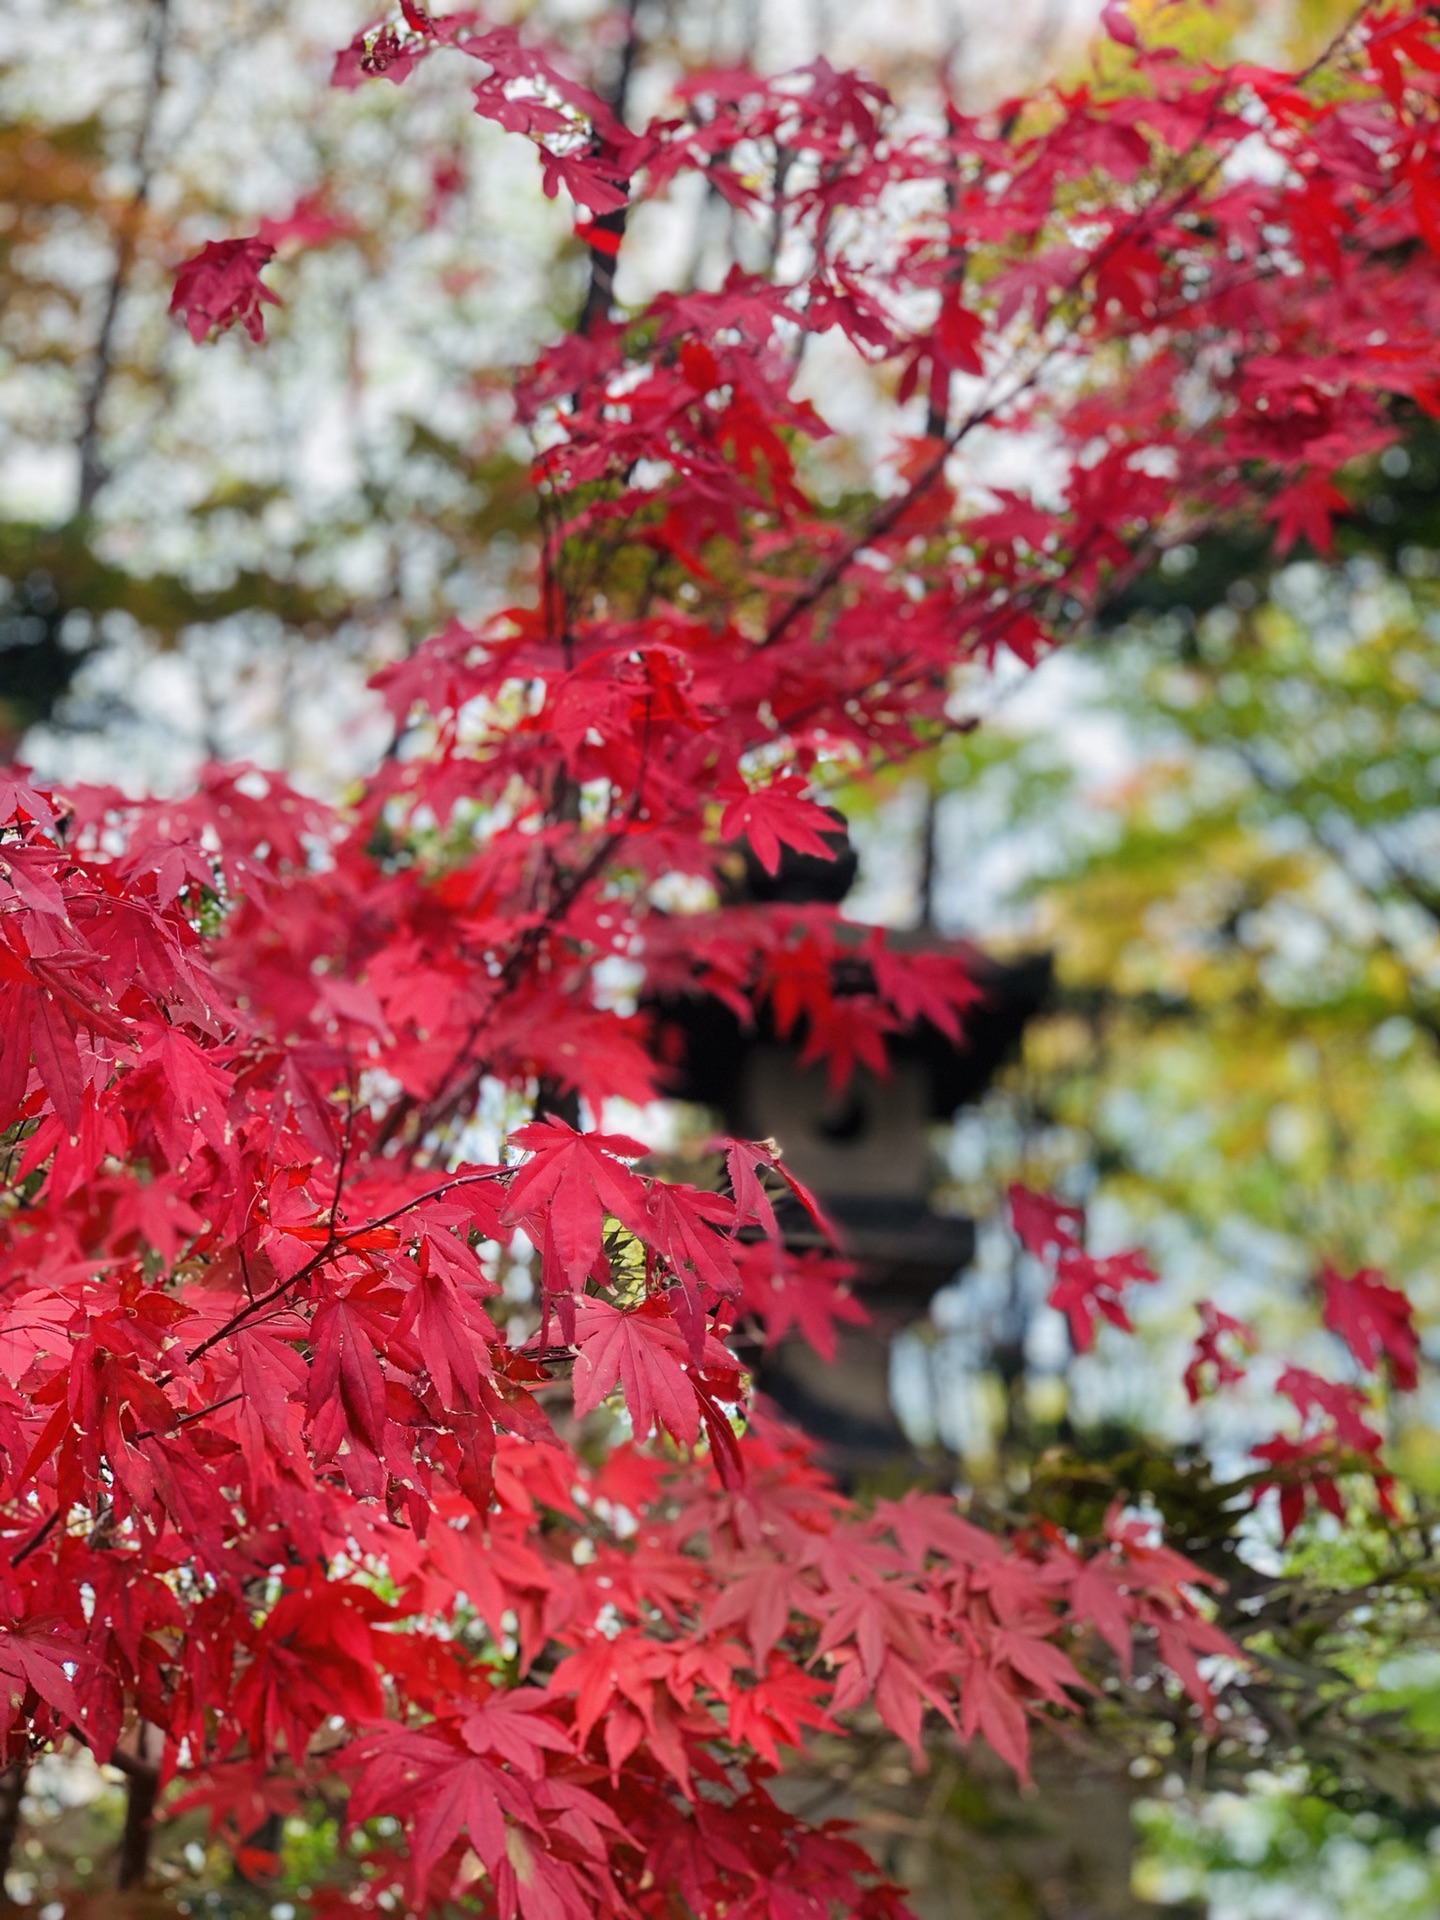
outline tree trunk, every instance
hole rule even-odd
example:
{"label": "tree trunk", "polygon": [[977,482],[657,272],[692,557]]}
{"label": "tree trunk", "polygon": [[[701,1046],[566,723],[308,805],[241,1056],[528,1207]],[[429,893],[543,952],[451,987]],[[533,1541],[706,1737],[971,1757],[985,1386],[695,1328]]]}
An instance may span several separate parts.
{"label": "tree trunk", "polygon": [[159,1788],[159,1763],[164,1737],[159,1729],[142,1720],[135,1735],[135,1753],[116,1760],[127,1773],[127,1801],[125,1822],[120,1844],[116,1883],[119,1890],[124,1891],[141,1884],[147,1873],[155,1810]]}
{"label": "tree trunk", "polygon": [[0,1772],[0,1898],[4,1898],[4,1878],[10,1867],[15,1842],[19,1832],[21,1807],[28,1771],[28,1763],[18,1760],[6,1766]]}

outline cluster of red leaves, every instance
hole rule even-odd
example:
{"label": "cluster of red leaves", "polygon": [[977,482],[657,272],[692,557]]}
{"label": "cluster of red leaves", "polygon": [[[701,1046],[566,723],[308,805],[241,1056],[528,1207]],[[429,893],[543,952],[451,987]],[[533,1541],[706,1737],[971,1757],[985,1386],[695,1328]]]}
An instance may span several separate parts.
{"label": "cluster of red leaves", "polygon": [[[1411,1392],[1418,1386],[1419,1338],[1412,1305],[1404,1293],[1367,1268],[1347,1278],[1327,1265],[1320,1274],[1324,1324],[1341,1339],[1355,1365],[1372,1378],[1365,1384],[1335,1382],[1306,1369],[1287,1365],[1279,1374],[1275,1390],[1292,1404],[1300,1423],[1299,1435],[1276,1434],[1250,1450],[1265,1465],[1255,1481],[1255,1499],[1272,1489],[1276,1490],[1283,1536],[1287,1539],[1301,1523],[1311,1500],[1338,1519],[1347,1517],[1342,1479],[1356,1474],[1370,1480],[1379,1510],[1387,1517],[1394,1517],[1393,1480],[1382,1461],[1383,1434],[1374,1424],[1373,1395],[1382,1365],[1388,1365],[1390,1383],[1396,1391]],[[1200,1304],[1202,1327],[1184,1378],[1191,1402],[1241,1381],[1247,1372],[1242,1356],[1252,1353],[1257,1345],[1254,1330],[1206,1301]]]}
{"label": "cluster of red leaves", "polygon": [[[8,1165],[0,1229],[0,1639],[10,1751],[77,1733],[104,1757],[137,1714],[239,1841],[320,1773],[352,1777],[351,1819],[397,1818],[355,1899],[439,1907],[464,1890],[509,1920],[674,1912],[753,1920],[899,1912],[850,1840],[783,1813],[762,1790],[779,1749],[865,1702],[914,1746],[928,1712],[1024,1766],[1027,1720],[1074,1703],[1100,1646],[1128,1662],[1137,1637],[1205,1707],[1204,1658],[1224,1652],[1189,1567],[1121,1514],[1094,1547],[1031,1529],[992,1539],[936,1495],[862,1512],[744,1409],[747,1386],[728,1344],[737,1317],[824,1341],[843,1306],[833,1266],[786,1249],[772,1207],[787,1178],[769,1150],[733,1142],[714,1191],[645,1172],[637,1142],[562,1124],[553,1106],[664,1089],[644,1007],[680,992],[710,993],[793,1038],[840,1081],[918,1019],[954,1033],[973,997],[964,954],[858,949],[829,909],[725,906],[726,836],[744,831],[762,863],[825,846],[824,780],[909,753],[948,720],[957,661],[1037,653],[1162,546],[1246,504],[1323,541],[1335,472],[1390,440],[1394,396],[1434,407],[1439,29],[1427,8],[1368,9],[1316,76],[1205,68],[1143,48],[1117,90],[1078,89],[990,118],[901,116],[875,85],[822,64],[775,80],[740,71],[691,78],[671,113],[635,133],[519,30],[407,4],[340,56],[337,81],[400,80],[436,52],[477,62],[476,111],[536,145],[547,185],[605,221],[697,174],[805,270],[672,295],[559,342],[517,381],[518,418],[533,433],[544,537],[535,603],[436,637],[380,678],[401,738],[351,810],[334,814],[253,771],[216,772],[180,803],[0,788],[0,1122]],[[813,484],[830,429],[795,387],[805,340],[838,331],[896,395],[894,455],[865,505]],[[1024,1200],[1027,1239],[1049,1253],[1078,1345],[1148,1267],[1087,1257],[1073,1215]],[[184,269],[175,296],[193,334],[261,321],[260,240],[214,243]],[[1048,443],[1046,493],[960,482],[959,457],[1013,434]],[[467,1130],[484,1087],[550,1105],[488,1165],[467,1158]],[[1383,1286],[1343,1302],[1347,1337],[1403,1350]],[[535,1250],[536,1312],[513,1340],[503,1269],[518,1235]],[[1364,1423],[1295,1378],[1307,1416]],[[642,982],[638,1014],[613,990],[616,963]]]}
{"label": "cluster of red leaves", "polygon": [[[1276,1489],[1283,1536],[1288,1539],[1303,1519],[1310,1499],[1341,1520],[1346,1514],[1342,1477],[1356,1473],[1369,1479],[1382,1514],[1394,1518],[1393,1480],[1381,1461],[1382,1435],[1366,1416],[1374,1413],[1367,1387],[1335,1382],[1302,1368],[1287,1365],[1279,1374],[1275,1390],[1293,1405],[1302,1426],[1298,1437],[1276,1434],[1250,1450],[1266,1467],[1253,1481],[1254,1500]],[[1085,1215],[1081,1208],[1017,1185],[1010,1189],[1011,1224],[1025,1250],[1055,1270],[1047,1303],[1066,1315],[1074,1348],[1084,1354],[1093,1346],[1097,1315],[1128,1333],[1132,1327],[1119,1295],[1126,1284],[1156,1282],[1156,1272],[1142,1253],[1132,1248],[1098,1259],[1084,1252]],[[1373,1375],[1385,1360],[1395,1389],[1411,1392],[1418,1384],[1419,1338],[1409,1298],[1368,1269],[1347,1278],[1326,1266],[1320,1277],[1325,1325],[1340,1337],[1357,1365]],[[1199,1304],[1201,1327],[1184,1371],[1183,1384],[1191,1404],[1242,1381],[1258,1340],[1252,1327],[1206,1300]]]}
{"label": "cluster of red leaves", "polygon": [[[930,1494],[865,1513],[826,1484],[791,1440],[733,1419],[745,1387],[723,1335],[742,1309],[777,1339],[798,1324],[823,1348],[836,1311],[838,1263],[784,1249],[767,1186],[778,1173],[769,1149],[730,1143],[725,1192],[646,1175],[640,1143],[546,1119],[516,1130],[506,1165],[427,1165],[424,1151],[383,1147],[429,1040],[412,1022],[444,999],[404,983],[403,957],[461,925],[444,903],[454,869],[426,881],[376,863],[364,833],[268,778],[217,773],[187,802],[138,804],[79,788],[53,801],[17,785],[0,857],[1,1069],[11,1197],[0,1242],[5,1670],[13,1676],[9,1742],[79,1735],[106,1756],[135,1712],[165,1731],[169,1758],[238,1843],[314,1772],[353,1778],[352,1819],[383,1810],[404,1823],[405,1851],[373,1855],[367,1898],[399,1882],[416,1903],[442,1902],[477,1873],[499,1911],[565,1915],[664,1911],[662,1888],[691,1888],[697,1912],[780,1912],[787,1896],[896,1912],[850,1840],[784,1817],[760,1791],[781,1747],[867,1701],[918,1753],[927,1709],[1025,1769],[1029,1715],[1068,1707],[1087,1687],[1071,1656],[1089,1628],[1127,1662],[1137,1635],[1204,1701],[1199,1661],[1225,1645],[1196,1604],[1192,1573],[1121,1531],[1094,1550],[1041,1532],[1001,1542]],[[575,1416],[623,1405],[635,1438],[592,1468],[560,1441],[535,1394],[563,1367]],[[540,1324],[516,1347],[492,1317],[499,1251],[519,1230],[539,1252]],[[880,968],[886,994],[902,993],[909,973]]]}
{"label": "cluster of red leaves", "polygon": [[1137,1249],[1128,1249],[1099,1258],[1084,1251],[1085,1220],[1083,1210],[1017,1184],[1011,1187],[1009,1197],[1012,1225],[1026,1252],[1054,1267],[1054,1281],[1048,1296],[1048,1305],[1065,1314],[1073,1347],[1082,1354],[1093,1347],[1097,1315],[1127,1333],[1133,1328],[1120,1297],[1123,1289],[1134,1283],[1154,1284],[1158,1277],[1146,1257]]}

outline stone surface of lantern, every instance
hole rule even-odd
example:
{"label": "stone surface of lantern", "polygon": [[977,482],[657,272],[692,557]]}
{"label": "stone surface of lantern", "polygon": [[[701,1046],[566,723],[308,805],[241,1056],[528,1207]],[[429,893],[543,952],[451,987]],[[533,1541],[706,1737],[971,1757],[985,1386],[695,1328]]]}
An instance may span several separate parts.
{"label": "stone surface of lantern", "polygon": [[[1007,963],[921,930],[886,933],[886,949],[960,954],[978,995],[956,1039],[922,1017],[890,1039],[886,1073],[859,1062],[840,1086],[822,1061],[806,1061],[804,1031],[781,1036],[769,1019],[748,1027],[720,999],[697,994],[669,1000],[659,1009],[662,1044],[675,1063],[674,1095],[717,1111],[726,1133],[776,1142],[789,1170],[817,1196],[840,1232],[867,1324],[838,1329],[835,1355],[828,1360],[802,1339],[790,1339],[756,1363],[763,1391],[823,1444],[832,1470],[851,1476],[908,1448],[891,1403],[888,1356],[895,1335],[924,1317],[936,1293],[966,1269],[975,1251],[974,1221],[936,1208],[936,1133],[960,1108],[980,1100],[1049,992],[1052,965],[1043,953]],[[749,854],[736,862],[735,900],[796,905],[839,903],[855,878],[857,863],[841,822],[833,863],[786,850],[773,877]],[[876,930],[855,926],[855,956],[836,963],[835,991],[865,994],[875,985],[865,946]],[[797,1205],[784,1219],[790,1245],[823,1248],[825,1238]]]}

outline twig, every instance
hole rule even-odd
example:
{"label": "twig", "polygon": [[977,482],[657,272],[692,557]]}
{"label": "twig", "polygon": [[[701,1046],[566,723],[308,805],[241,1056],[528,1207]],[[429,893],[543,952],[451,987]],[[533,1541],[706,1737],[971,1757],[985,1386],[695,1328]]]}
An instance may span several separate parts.
{"label": "twig", "polygon": [[103,307],[90,377],[83,404],[81,429],[78,440],[79,476],[76,509],[79,516],[87,514],[110,475],[100,454],[100,415],[114,370],[114,339],[118,318],[134,256],[137,229],[148,202],[153,179],[153,134],[165,83],[165,64],[171,28],[170,0],[153,0],[150,70],[134,161],[138,174],[136,186],[118,225],[115,257]]}

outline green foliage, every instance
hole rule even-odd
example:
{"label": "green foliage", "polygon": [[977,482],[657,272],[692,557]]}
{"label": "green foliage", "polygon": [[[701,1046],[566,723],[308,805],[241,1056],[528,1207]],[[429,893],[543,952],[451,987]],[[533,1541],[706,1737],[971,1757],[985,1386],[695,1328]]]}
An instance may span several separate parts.
{"label": "green foliage", "polygon": [[1246,1795],[1218,1794],[1201,1801],[1188,1797],[1144,1802],[1137,1812],[1144,1851],[1136,1873],[1138,1890],[1168,1907],[1179,1899],[1202,1896],[1229,1920],[1267,1920],[1278,1913],[1312,1915],[1322,1920],[1428,1920],[1440,1904],[1440,1857],[1405,1830],[1371,1812],[1347,1814],[1276,1779]]}

